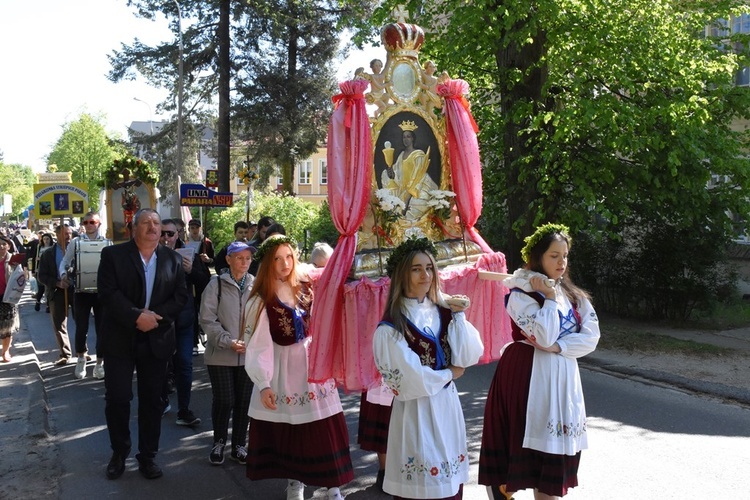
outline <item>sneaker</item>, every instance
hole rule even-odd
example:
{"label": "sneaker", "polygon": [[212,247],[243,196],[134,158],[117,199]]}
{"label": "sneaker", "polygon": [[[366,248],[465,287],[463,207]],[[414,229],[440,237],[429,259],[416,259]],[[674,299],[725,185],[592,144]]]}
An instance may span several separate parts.
{"label": "sneaker", "polygon": [[86,376],[86,360],[84,356],[79,356],[74,371],[74,375],[76,379],[84,379]]}
{"label": "sneaker", "polygon": [[331,500],[344,500],[345,498],[341,493],[339,488],[337,487],[333,487],[335,488],[329,488],[328,491],[328,499]]}
{"label": "sneaker", "polygon": [[165,406],[164,407],[163,411],[162,416],[165,416],[171,409],[171,405],[168,399],[165,399],[163,402]]}
{"label": "sneaker", "polygon": [[304,490],[305,486],[302,482],[295,480],[288,480],[288,485],[286,489],[287,500],[304,500]]}
{"label": "sneaker", "polygon": [[97,363],[94,368],[93,371],[93,376],[97,379],[102,380],[105,376],[105,372],[103,363]]}
{"label": "sneaker", "polygon": [[201,423],[201,419],[195,416],[191,410],[187,409],[182,409],[178,411],[178,416],[176,422],[177,425],[186,426],[196,426]]}
{"label": "sneaker", "polygon": [[223,464],[224,460],[224,452],[225,444],[223,439],[221,439],[214,443],[213,447],[209,456],[209,460],[212,465],[219,465]]}
{"label": "sneaker", "polygon": [[231,459],[241,464],[245,465],[247,458],[247,451],[244,446],[236,445],[230,456]]}

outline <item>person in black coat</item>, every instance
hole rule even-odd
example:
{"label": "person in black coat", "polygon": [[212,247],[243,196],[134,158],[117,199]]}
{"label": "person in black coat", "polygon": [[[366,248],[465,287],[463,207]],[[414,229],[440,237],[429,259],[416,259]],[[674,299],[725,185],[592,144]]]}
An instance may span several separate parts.
{"label": "person in black coat", "polygon": [[141,474],[150,479],[161,477],[163,471],[153,462],[158,450],[163,406],[161,394],[165,382],[168,362],[175,349],[175,321],[188,298],[181,256],[176,252],[159,244],[161,233],[161,220],[158,213],[152,209],[141,209],[135,215],[133,221],[133,240],[103,249],[97,277],[98,293],[102,305],[104,330],[99,347],[107,368],[105,374],[105,414],[113,454],[106,470],[108,479],[116,479],[124,473],[126,459],[131,451],[131,442],[129,425],[133,375],[134,369],[138,371],[138,461]]}

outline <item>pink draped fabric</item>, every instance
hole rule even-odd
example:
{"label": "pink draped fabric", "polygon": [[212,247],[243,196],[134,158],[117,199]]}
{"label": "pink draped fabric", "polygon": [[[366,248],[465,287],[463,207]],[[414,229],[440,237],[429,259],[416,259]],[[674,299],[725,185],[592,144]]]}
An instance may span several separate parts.
{"label": "pink draped fabric", "polygon": [[[359,391],[367,387],[379,377],[373,358],[372,343],[375,330],[381,318],[386,305],[390,281],[386,276],[375,281],[365,278],[347,283],[344,287],[343,306],[343,316],[335,317],[341,322],[345,340],[341,351],[337,351],[330,357],[337,366],[335,378],[339,386],[348,391]],[[479,363],[487,363],[498,359],[501,347],[511,340],[510,322],[504,306],[504,297],[508,290],[499,282],[478,279],[478,271],[483,270],[506,272],[506,262],[503,253],[489,253],[481,256],[476,263],[449,267],[440,271],[443,292],[454,294],[465,294],[471,299],[471,306],[467,312],[467,319],[480,331],[485,349]]]}
{"label": "pink draped fabric", "polygon": [[328,201],[333,221],[340,234],[335,250],[316,286],[317,290],[311,320],[311,333],[313,337],[309,357],[310,362],[309,377],[311,381],[321,382],[330,378],[342,379],[345,371],[342,355],[347,341],[347,332],[342,323],[344,285],[350,270],[356,250],[356,233],[364,218],[370,198],[373,171],[371,133],[363,93],[369,83],[365,80],[354,80],[340,83],[341,94],[333,97],[336,107],[331,118],[328,133]]}
{"label": "pink draped fabric", "polygon": [[436,90],[437,94],[443,97],[445,102],[443,110],[446,118],[446,126],[453,190],[456,194],[457,207],[467,234],[471,240],[475,242],[486,252],[493,252],[474,227],[481,213],[482,205],[482,177],[477,136],[478,128],[469,110],[468,102],[464,96],[470,90],[467,81],[457,79],[438,84]]}

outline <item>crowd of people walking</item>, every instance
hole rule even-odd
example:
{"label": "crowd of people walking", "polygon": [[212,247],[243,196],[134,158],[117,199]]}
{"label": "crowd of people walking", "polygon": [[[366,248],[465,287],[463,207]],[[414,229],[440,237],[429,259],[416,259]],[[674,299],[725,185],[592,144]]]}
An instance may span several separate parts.
{"label": "crowd of people walking", "polygon": [[[105,474],[110,480],[120,477],[134,445],[141,474],[151,480],[164,475],[156,461],[163,417],[171,410],[170,393],[177,392],[176,424],[195,428],[203,422],[190,408],[194,349],[205,335],[204,361],[210,379],[212,442],[205,447],[209,463],[222,466],[226,457],[245,466],[248,479],[286,478],[286,499],[303,500],[306,484],[327,488],[329,499],[344,499],[343,489],[354,477],[348,432],[335,380],[308,382],[309,321],[315,305],[311,271],[325,266],[334,249],[322,242],[313,247],[309,264],[301,262],[296,243],[276,220],[264,216],[257,225],[238,220],[233,241],[216,252],[197,218],[187,224],[177,219],[161,219],[156,211],[142,208],[133,218],[131,241],[114,246],[101,233],[98,213],[86,213],[76,236],[68,224],[58,224],[53,235],[43,230],[19,251],[19,243],[0,230],[0,295],[5,291],[17,266],[27,267],[35,282],[34,308],[38,313],[45,304],[60,353],[55,365],[64,366],[76,359],[73,377],[86,379],[87,362],[95,359],[93,377],[105,380],[105,416],[112,452]],[[486,402],[478,475],[491,500],[510,500],[515,492],[531,488],[537,500],[563,497],[578,484],[577,472],[582,450],[587,448],[586,411],[576,359],[595,350],[599,337],[598,320],[589,295],[570,281],[567,258],[573,241],[567,227],[546,223],[528,237],[521,255],[526,265],[507,280],[506,306],[512,325],[512,341],[502,349]],[[480,334],[467,319],[468,297],[446,295],[441,289],[434,244],[426,238],[410,237],[393,250],[386,264],[390,287],[381,321],[373,337],[373,361],[382,379],[362,393],[357,442],[362,449],[378,453],[377,487],[395,499],[460,499],[469,477],[469,459],[463,410],[454,381],[479,360],[484,350]],[[18,328],[18,309],[15,303],[1,302],[0,331],[3,362],[11,362],[12,333]],[[100,243],[94,288],[83,284],[81,248]],[[138,440],[133,444],[129,427],[133,374],[137,372]],[[89,320],[93,312],[96,337],[92,359],[89,350]],[[75,336],[71,346],[67,327],[69,308],[74,312]],[[12,255],[22,253],[28,258],[13,260]]]}

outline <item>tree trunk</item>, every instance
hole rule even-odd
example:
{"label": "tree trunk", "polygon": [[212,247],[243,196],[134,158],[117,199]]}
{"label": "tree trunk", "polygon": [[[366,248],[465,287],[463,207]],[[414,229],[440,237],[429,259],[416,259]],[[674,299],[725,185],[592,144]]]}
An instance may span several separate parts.
{"label": "tree trunk", "polygon": [[293,183],[294,171],[295,162],[293,158],[291,159],[285,160],[282,166],[282,189],[283,193],[290,195],[294,195]]}
{"label": "tree trunk", "polygon": [[230,0],[220,0],[220,15],[217,36],[219,44],[219,91],[219,112],[217,128],[218,137],[217,160],[218,170],[219,192],[230,192],[230,172],[231,168],[230,155],[230,69],[231,65],[230,52]]}
{"label": "tree trunk", "polygon": [[[520,103],[536,103],[543,102],[542,93],[548,74],[546,65],[539,66],[539,62],[545,53],[546,34],[539,30],[533,38],[533,43],[521,46],[512,41],[497,52],[496,59],[501,75],[509,75],[513,71],[520,71],[526,76],[513,86],[507,85],[502,95],[502,111],[505,115],[504,146],[504,158],[503,162],[506,174],[508,217],[507,225],[508,243],[506,254],[508,269],[512,271],[523,264],[520,251],[523,246],[523,238],[532,233],[535,223],[532,205],[539,195],[537,188],[537,172],[539,168],[539,160],[531,155],[534,142],[541,139],[523,132],[528,126],[527,119],[514,120],[513,107]],[[520,25],[524,21],[519,21],[510,33],[524,32],[526,28]],[[524,182],[520,180],[522,173],[526,173]],[[527,113],[522,116],[531,116]]]}
{"label": "tree trunk", "polygon": [[[298,19],[298,9],[295,0],[288,1],[288,20],[287,24],[288,34],[287,57],[287,88],[292,89],[292,84],[296,79],[298,54],[299,33],[299,29],[297,25]],[[296,159],[292,153],[285,162],[282,169],[282,189],[284,193],[294,195],[294,187],[293,183],[295,163]],[[287,106],[296,106],[293,99],[287,100]],[[288,116],[291,120],[294,115],[294,110],[289,110]]]}

